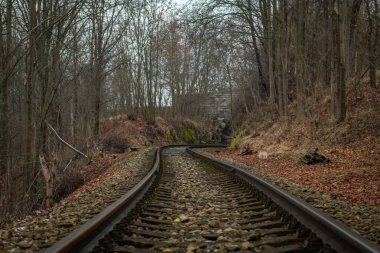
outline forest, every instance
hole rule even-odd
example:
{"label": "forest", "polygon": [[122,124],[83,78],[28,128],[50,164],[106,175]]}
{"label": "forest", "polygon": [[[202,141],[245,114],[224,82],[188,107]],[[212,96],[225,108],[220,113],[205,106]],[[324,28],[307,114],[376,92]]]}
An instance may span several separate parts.
{"label": "forest", "polygon": [[[46,198],[53,197],[45,194],[46,181],[56,175],[70,178],[68,167],[73,160],[83,159],[66,144],[90,157],[101,141],[100,129],[106,118],[122,114],[152,122],[159,116],[171,125],[187,117],[201,121],[180,98],[198,94],[208,94],[224,90],[238,90],[238,98],[233,103],[232,121],[235,134],[246,127],[248,122],[306,122],[317,128],[323,125],[338,126],[356,118],[348,117],[356,105],[348,105],[350,99],[369,95],[376,98],[364,106],[374,123],[375,136],[379,135],[380,106],[379,102],[380,28],[379,0],[212,0],[179,2],[167,0],[0,0],[0,223],[46,206]],[[328,108],[321,114],[322,103]]]}

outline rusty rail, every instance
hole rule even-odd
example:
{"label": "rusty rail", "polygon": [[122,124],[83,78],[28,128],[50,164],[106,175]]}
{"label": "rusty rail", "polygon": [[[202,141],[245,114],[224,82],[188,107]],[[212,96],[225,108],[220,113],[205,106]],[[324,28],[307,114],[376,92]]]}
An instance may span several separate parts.
{"label": "rusty rail", "polygon": [[145,194],[156,179],[160,170],[161,164],[161,154],[163,149],[178,147],[192,147],[196,148],[209,147],[226,147],[222,145],[180,145],[170,145],[161,147],[156,150],[154,163],[146,176],[137,184],[120,198],[82,225],[76,230],[66,236],[55,244],[44,251],[46,253],[64,253],[71,252],[75,253],[82,252],[88,252],[95,247],[100,239],[106,234],[123,218],[133,209],[138,201],[142,199]]}
{"label": "rusty rail", "polygon": [[97,245],[99,240],[106,234],[123,218],[135,207],[137,202],[141,200],[150,187],[158,177],[161,165],[161,155],[163,150],[167,148],[182,147],[191,147],[187,149],[193,156],[234,174],[261,191],[303,224],[314,232],[320,238],[338,252],[349,252],[376,253],[380,252],[380,247],[357,234],[350,229],[299,199],[277,187],[269,183],[263,179],[247,171],[237,167],[220,161],[212,157],[203,155],[191,148],[218,147],[225,147],[220,145],[170,145],[161,147],[155,152],[155,161],[151,169],[145,177],[135,186],[120,198],[73,232],[69,234],[57,243],[44,252],[49,253],[78,252],[89,252]]}
{"label": "rusty rail", "polygon": [[278,205],[280,206],[308,228],[312,230],[316,235],[338,252],[347,253],[380,253],[380,247],[352,230],[346,226],[291,194],[272,184],[260,177],[250,172],[243,169],[198,152],[188,148],[187,151],[196,157],[210,164],[234,174],[254,187],[261,191]]}

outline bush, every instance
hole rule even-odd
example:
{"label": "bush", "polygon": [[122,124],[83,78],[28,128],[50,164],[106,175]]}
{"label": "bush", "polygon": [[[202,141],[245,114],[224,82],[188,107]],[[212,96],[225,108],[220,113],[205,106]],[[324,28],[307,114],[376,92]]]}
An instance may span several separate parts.
{"label": "bush", "polygon": [[57,184],[55,187],[54,197],[55,201],[57,201],[62,198],[67,196],[86,182],[86,180],[85,176],[83,172],[79,170],[77,170],[81,168],[72,168],[65,174],[56,182]]}
{"label": "bush", "polygon": [[195,142],[196,138],[196,133],[194,129],[189,127],[184,127],[182,130],[182,134],[183,140],[187,143],[193,144]]}
{"label": "bush", "polygon": [[124,153],[127,148],[128,148],[128,144],[126,139],[122,137],[116,136],[111,136],[104,138],[102,141],[102,147],[104,151],[115,153]]}
{"label": "bush", "polygon": [[165,131],[164,137],[165,135],[165,139],[170,143],[178,143],[178,138],[175,132],[171,130],[170,130],[166,132]]}
{"label": "bush", "polygon": [[311,164],[324,163],[328,163],[331,161],[323,155],[318,153],[318,149],[317,148],[313,151],[308,151],[302,155],[299,159],[300,162],[306,164],[310,165]]}
{"label": "bush", "polygon": [[202,143],[200,144],[206,144],[211,142],[212,140],[213,135],[212,134],[211,132],[207,132],[207,133],[203,135],[200,142]]}

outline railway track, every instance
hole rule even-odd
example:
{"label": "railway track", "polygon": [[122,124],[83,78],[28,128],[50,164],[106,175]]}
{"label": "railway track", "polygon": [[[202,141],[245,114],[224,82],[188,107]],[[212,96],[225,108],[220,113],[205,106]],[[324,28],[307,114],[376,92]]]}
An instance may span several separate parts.
{"label": "railway track", "polygon": [[[209,157],[205,157],[192,150],[186,153],[184,147],[172,147],[159,150],[156,155],[156,161],[148,175],[130,191],[93,219],[49,249],[45,252],[225,252],[229,251],[252,252],[380,252],[379,247],[354,233],[339,223],[278,188],[243,170],[222,163]],[[206,163],[196,160],[192,156],[203,159]]]}

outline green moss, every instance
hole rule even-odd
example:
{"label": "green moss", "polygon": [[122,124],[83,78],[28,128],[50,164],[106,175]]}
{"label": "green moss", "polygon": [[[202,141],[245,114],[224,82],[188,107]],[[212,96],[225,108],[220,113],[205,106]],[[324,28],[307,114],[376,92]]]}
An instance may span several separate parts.
{"label": "green moss", "polygon": [[206,144],[210,142],[211,142],[212,138],[212,134],[213,133],[209,132],[204,135],[203,136],[201,139],[200,143],[202,144]]}
{"label": "green moss", "polygon": [[188,143],[192,144],[193,143],[196,141],[196,133],[194,129],[190,127],[184,127],[182,130],[182,137],[185,142]]}
{"label": "green moss", "polygon": [[229,146],[230,149],[235,149],[237,145],[241,139],[245,134],[248,127],[249,126],[241,128],[232,140],[230,145]]}
{"label": "green moss", "polygon": [[144,140],[144,145],[145,147],[149,147],[153,144],[148,140]]}
{"label": "green moss", "polygon": [[166,135],[164,135],[166,140],[170,143],[178,143],[178,138],[175,132],[173,131],[169,131],[164,134]]}

